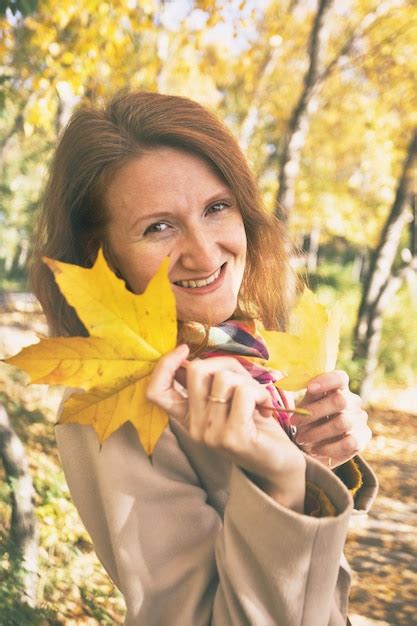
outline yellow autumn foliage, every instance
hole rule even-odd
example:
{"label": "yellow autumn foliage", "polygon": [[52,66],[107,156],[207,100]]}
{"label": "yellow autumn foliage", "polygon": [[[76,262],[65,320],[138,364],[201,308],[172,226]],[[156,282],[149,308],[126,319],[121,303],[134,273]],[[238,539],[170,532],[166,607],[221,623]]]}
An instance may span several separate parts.
{"label": "yellow autumn foliage", "polygon": [[322,373],[334,370],[336,365],[339,343],[341,318],[342,314],[341,308],[336,304],[330,312],[321,304],[311,290],[306,288],[291,314],[288,333],[259,329],[268,347],[269,356],[268,367],[284,372],[284,377],[277,382],[276,386],[285,390],[296,391],[305,388],[311,379]]}
{"label": "yellow autumn foliage", "polygon": [[89,337],[63,337],[43,339],[37,344],[25,348],[16,356],[5,361],[22,369],[31,375],[31,383],[47,383],[81,389],[66,401],[59,419],[60,423],[72,423],[91,424],[97,433],[101,443],[126,421],[133,422],[146,453],[151,454],[168,421],[166,413],[146,399],[146,389],[152,371],[162,355],[175,348],[177,332],[175,299],[167,275],[169,259],[165,260],[143,294],[137,295],[128,291],[124,282],[112,273],[100,251],[93,267],[89,269],[45,258],[45,261],[53,272],[58,286],[69,304],[73,306],[89,333]]}

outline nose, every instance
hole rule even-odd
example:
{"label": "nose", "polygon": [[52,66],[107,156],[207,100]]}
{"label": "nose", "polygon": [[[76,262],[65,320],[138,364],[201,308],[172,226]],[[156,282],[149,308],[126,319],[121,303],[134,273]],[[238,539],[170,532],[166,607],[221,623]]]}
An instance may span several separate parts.
{"label": "nose", "polygon": [[216,270],[221,262],[221,252],[219,244],[214,234],[197,228],[193,228],[184,233],[178,242],[178,256],[184,268],[202,273],[210,273]]}

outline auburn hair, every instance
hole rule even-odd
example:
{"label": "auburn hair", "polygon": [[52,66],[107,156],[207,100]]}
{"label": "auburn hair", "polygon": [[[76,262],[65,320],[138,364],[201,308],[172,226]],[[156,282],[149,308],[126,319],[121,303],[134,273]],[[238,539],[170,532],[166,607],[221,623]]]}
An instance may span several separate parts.
{"label": "auburn hair", "polygon": [[104,106],[85,105],[75,111],[62,133],[49,169],[49,174],[41,202],[41,210],[29,272],[30,287],[41,303],[52,335],[87,335],[87,331],[72,308],[66,302],[56,285],[51,272],[42,261],[43,256],[90,268],[100,246],[106,251],[106,227],[108,220],[104,200],[106,188],[115,173],[131,159],[139,158],[150,150],[165,147],[184,150],[205,160],[217,175],[223,179],[235,196],[242,216],[247,238],[247,260],[237,307],[232,318],[259,319],[267,329],[284,329],[292,296],[289,262],[289,243],[285,225],[264,209],[258,185],[237,142],[231,133],[215,114],[196,102],[184,97],[147,92],[119,92]]}

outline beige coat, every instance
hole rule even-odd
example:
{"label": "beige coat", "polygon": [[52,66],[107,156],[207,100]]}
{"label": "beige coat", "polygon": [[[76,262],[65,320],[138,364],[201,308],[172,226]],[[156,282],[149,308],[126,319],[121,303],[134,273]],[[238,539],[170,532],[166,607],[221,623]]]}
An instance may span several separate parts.
{"label": "beige coat", "polygon": [[[342,553],[349,520],[354,507],[353,499],[341,480],[311,457],[307,457],[307,478],[325,491],[337,509],[337,517],[316,518],[296,513],[278,504],[256,486],[243,471],[207,447],[192,440],[184,427],[172,417],[155,449],[152,465],[141,446],[133,426],[129,422],[109,437],[100,451],[97,436],[91,427],[72,424],[56,426],[56,434],[59,452],[72,497],[92,540],[98,556],[110,576],[124,595],[127,607],[126,626],[339,626],[346,624],[351,571]],[[356,457],[364,476],[364,485],[355,497],[355,508],[367,511],[376,494],[376,479],[362,459]]]}

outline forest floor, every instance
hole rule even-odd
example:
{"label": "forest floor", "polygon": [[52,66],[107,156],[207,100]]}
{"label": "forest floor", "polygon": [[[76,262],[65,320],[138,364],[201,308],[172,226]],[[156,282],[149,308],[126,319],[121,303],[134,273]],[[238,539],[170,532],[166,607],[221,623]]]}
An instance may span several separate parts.
{"label": "forest floor", "polygon": [[374,435],[363,455],[377,475],[380,485],[378,496],[368,516],[352,517],[345,553],[353,571],[350,611],[353,626],[383,626],[387,625],[410,626],[417,624],[417,507],[416,496],[417,478],[417,397],[415,414],[392,410],[373,408],[369,410],[369,423]]}
{"label": "forest floor", "polygon": [[[369,515],[352,517],[345,552],[353,572],[353,577],[349,615],[353,626],[411,626],[417,623],[417,505],[415,499],[417,483],[416,469],[417,447],[417,396],[415,406],[406,411],[374,406],[369,409],[369,423],[373,432],[373,438],[363,455],[377,474],[380,484],[379,494]],[[120,595],[111,584],[95,556],[90,543],[71,502],[60,467],[53,436],[54,413],[60,396],[44,386],[22,387],[20,379],[9,375],[9,367],[0,365],[0,389],[19,407],[23,407],[22,419],[16,409],[12,414],[13,423],[27,450],[36,492],[37,515],[40,528],[40,558],[41,604],[50,618],[28,621],[16,619],[16,625],[37,624],[44,626],[89,626],[119,624],[123,622],[123,603]],[[45,332],[42,318],[36,314],[0,312],[0,358],[11,354],[36,340],[35,332]],[[9,524],[10,509],[7,490],[3,489],[4,475],[0,467],[0,531],[6,534]],[[13,616],[1,621],[6,610],[0,605],[0,624],[15,624]],[[15,615],[12,598],[7,616]],[[0,583],[4,565],[0,558]]]}

